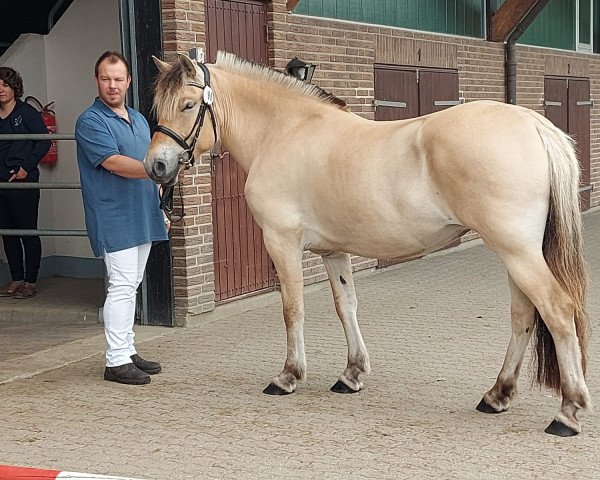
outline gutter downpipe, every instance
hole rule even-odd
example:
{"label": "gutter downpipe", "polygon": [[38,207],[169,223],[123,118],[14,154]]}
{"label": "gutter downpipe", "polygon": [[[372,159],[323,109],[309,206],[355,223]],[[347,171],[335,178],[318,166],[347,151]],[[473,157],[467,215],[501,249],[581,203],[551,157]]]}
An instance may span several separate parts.
{"label": "gutter downpipe", "polygon": [[506,102],[510,104],[517,104],[517,73],[516,42],[541,12],[549,2],[549,0],[540,0],[535,4],[519,24],[515,28],[508,37],[505,47],[505,71],[506,93]]}

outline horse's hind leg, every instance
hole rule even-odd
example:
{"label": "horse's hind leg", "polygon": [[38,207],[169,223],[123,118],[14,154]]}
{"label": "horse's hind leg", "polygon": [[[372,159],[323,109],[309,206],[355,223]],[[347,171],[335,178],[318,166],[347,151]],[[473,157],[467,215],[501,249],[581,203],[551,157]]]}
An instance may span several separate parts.
{"label": "horse's hind leg", "polygon": [[[558,282],[548,266],[541,252],[523,252],[501,255],[514,281],[535,305],[550,333],[554,344],[560,377],[559,382],[562,399],[561,409],[545,432],[563,436],[577,435],[581,430],[576,412],[581,408],[588,408],[591,404],[590,397],[583,371],[581,351],[574,321],[575,310],[573,301]],[[538,358],[540,362],[548,359]]]}
{"label": "horse's hind leg", "polygon": [[357,322],[357,300],[352,275],[350,255],[336,252],[322,257],[329,277],[337,313],[343,325],[348,347],[348,362],[345,370],[331,390],[337,393],[356,393],[362,388],[363,384],[359,377],[361,373],[370,373],[370,367],[368,354]]}
{"label": "horse's hind leg", "polygon": [[483,397],[477,407],[478,411],[486,413],[499,413],[509,409],[511,401],[517,393],[517,382],[524,355],[533,331],[535,317],[535,307],[529,299],[515,283],[509,273],[509,282],[511,293],[511,337],[502,368],[493,387]]}

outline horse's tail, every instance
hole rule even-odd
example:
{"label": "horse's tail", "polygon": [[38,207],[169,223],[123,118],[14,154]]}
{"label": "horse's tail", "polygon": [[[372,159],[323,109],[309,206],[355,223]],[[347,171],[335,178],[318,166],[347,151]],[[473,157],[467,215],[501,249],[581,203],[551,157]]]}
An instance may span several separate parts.
{"label": "horse's tail", "polygon": [[[586,310],[587,270],[583,254],[582,224],[579,203],[579,166],[575,151],[574,141],[566,134],[542,117],[537,124],[537,129],[548,155],[550,178],[550,193],[549,210],[543,240],[543,253],[550,270],[572,301],[574,310],[574,321],[581,353],[582,368],[585,375],[587,364],[587,346],[591,329]],[[554,342],[547,327],[536,308],[535,319],[535,358],[537,362],[537,374],[536,379],[539,384],[560,392],[560,375]]]}

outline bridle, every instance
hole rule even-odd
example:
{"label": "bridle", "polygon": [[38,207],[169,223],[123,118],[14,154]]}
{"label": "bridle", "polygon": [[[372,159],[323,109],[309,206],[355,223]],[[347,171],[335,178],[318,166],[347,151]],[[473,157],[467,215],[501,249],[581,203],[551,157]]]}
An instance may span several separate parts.
{"label": "bridle", "polygon": [[[159,132],[164,134],[176,142],[183,150],[179,155],[178,164],[182,164],[186,170],[195,165],[194,149],[204,123],[206,111],[210,113],[215,143],[218,141],[215,117],[212,107],[214,96],[212,88],[210,84],[210,73],[207,67],[202,63],[197,63],[204,75],[204,85],[196,82],[190,82],[186,84],[203,90],[203,97],[194,123],[188,135],[184,138],[174,131],[163,125],[158,124],[154,129],[153,133]],[[168,186],[163,186],[160,198],[160,208],[164,211],[166,216],[170,221],[173,211],[173,185]],[[179,194],[182,205],[182,213],[176,221],[180,220],[184,217],[183,208],[183,200],[181,192],[181,187],[179,184]],[[215,154],[211,152],[211,159]],[[219,158],[223,155],[217,155]],[[190,137],[192,140],[189,144]]]}
{"label": "bridle", "polygon": [[[184,165],[187,170],[195,164],[194,151],[195,145],[203,125],[206,112],[208,110],[211,116],[214,137],[217,142],[217,132],[214,114],[212,107],[214,96],[210,83],[210,74],[208,68],[202,63],[197,63],[204,75],[204,85],[196,82],[190,82],[186,84],[203,90],[203,97],[195,121],[189,134],[184,138],[172,130],[165,126],[159,124],[154,128],[154,132],[164,133],[184,149],[179,156],[179,163]],[[191,137],[192,139],[191,143],[187,143]]]}

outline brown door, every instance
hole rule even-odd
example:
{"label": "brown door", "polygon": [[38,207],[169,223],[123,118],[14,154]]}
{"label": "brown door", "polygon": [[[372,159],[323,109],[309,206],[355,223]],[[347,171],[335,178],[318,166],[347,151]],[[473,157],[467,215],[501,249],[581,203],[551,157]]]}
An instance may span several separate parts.
{"label": "brown door", "polygon": [[[216,162],[212,183],[213,240],[216,302],[243,295],[266,290],[273,290],[275,286],[275,270],[264,246],[261,230],[255,222],[245,201],[244,188],[246,177],[245,173],[229,155],[224,155],[222,159]],[[264,64],[268,64],[268,56],[266,32],[266,7],[264,2],[251,1],[205,0],[207,31],[207,60],[214,63],[218,50],[231,52],[251,61]]]}
{"label": "brown door", "polygon": [[591,105],[590,96],[590,86],[589,79],[546,77],[544,89],[544,102],[546,117],[564,131],[572,136],[577,143],[578,156],[581,169],[580,190],[581,188],[580,205],[582,210],[587,210],[590,205],[590,109]]}
{"label": "brown door", "polygon": [[419,116],[419,104],[417,74],[416,70],[403,69],[380,65],[375,67],[374,72],[374,90],[375,120],[380,121],[407,119]]}
{"label": "brown door", "polygon": [[[459,103],[458,71],[452,70],[422,69],[389,65],[376,65],[374,69],[374,92],[375,120],[400,120],[420,116],[439,111]],[[385,259],[378,259],[378,269],[402,262],[401,260]],[[448,246],[460,244],[459,240]]]}
{"label": "brown door", "polygon": [[563,131],[568,132],[568,93],[567,80],[562,78],[557,78],[545,77],[544,94],[545,116]]}
{"label": "brown door", "polygon": [[590,208],[590,198],[591,194],[590,181],[590,115],[591,111],[590,90],[590,82],[586,79],[568,79],[568,110],[569,126],[568,133],[573,137],[577,144],[578,156],[581,169],[580,187],[581,191],[580,198],[580,205],[582,210],[586,210]]}
{"label": "brown door", "polygon": [[450,70],[421,70],[419,73],[419,115],[421,116],[443,110],[451,106],[459,104],[459,89],[458,72]]}

